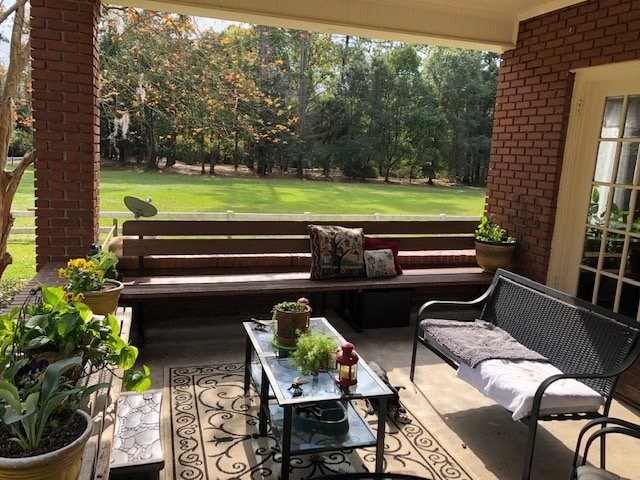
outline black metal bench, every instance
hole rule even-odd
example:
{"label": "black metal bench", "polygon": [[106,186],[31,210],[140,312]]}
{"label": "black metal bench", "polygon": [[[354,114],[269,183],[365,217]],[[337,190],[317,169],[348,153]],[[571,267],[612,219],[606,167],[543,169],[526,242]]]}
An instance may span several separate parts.
{"label": "black metal bench", "polygon": [[[433,339],[425,329],[424,320],[440,309],[460,308],[477,312],[475,318],[489,322],[507,332],[521,344],[547,358],[549,362],[564,373],[549,377],[540,384],[535,394],[530,415],[522,419],[529,429],[522,474],[523,479],[528,479],[531,473],[538,421],[545,420],[579,420],[607,416],[619,376],[634,363],[640,354],[638,324],[634,320],[599,307],[505,270],[498,270],[486,292],[475,300],[467,302],[453,301],[429,301],[422,305],[417,315],[410,374],[410,379],[414,379],[418,343],[423,344],[456,369],[462,361],[447,348]],[[603,396],[603,405],[596,411],[576,411],[547,414],[541,411],[541,402],[547,388],[560,379],[577,379]]]}

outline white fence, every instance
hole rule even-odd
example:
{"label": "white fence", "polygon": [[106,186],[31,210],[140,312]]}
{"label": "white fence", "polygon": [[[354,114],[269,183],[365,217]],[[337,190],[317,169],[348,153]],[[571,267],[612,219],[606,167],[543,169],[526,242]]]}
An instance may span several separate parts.
{"label": "white fence", "polygon": [[[351,221],[437,221],[470,220],[475,221],[479,220],[479,216],[453,216],[444,214],[436,215],[395,215],[375,213],[367,214],[315,214],[308,212],[297,214],[249,213],[240,213],[229,210],[225,212],[159,212],[153,219],[175,220],[179,219],[196,220],[209,220],[246,221],[257,220],[266,221],[276,221],[291,220],[312,222],[317,221],[329,221],[339,223]],[[113,231],[114,236],[118,234],[118,226],[121,222],[134,218],[132,212],[123,212],[107,211],[100,214],[101,221],[105,219],[112,219],[111,225],[99,227],[102,234],[107,234]],[[13,227],[10,234],[30,234],[35,235],[35,226],[27,227]],[[16,211],[12,213],[15,218],[24,217],[35,217],[34,211]]]}

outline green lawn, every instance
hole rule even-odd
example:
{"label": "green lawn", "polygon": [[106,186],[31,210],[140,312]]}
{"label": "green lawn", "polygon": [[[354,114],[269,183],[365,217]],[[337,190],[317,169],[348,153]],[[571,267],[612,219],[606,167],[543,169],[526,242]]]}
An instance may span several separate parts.
{"label": "green lawn", "polygon": [[[142,198],[150,197],[160,212],[225,212],[229,210],[240,213],[288,213],[341,214],[438,215],[442,213],[453,216],[481,216],[484,206],[485,192],[482,188],[415,185],[348,183],[286,179],[256,178],[234,178],[219,176],[201,176],[103,169],[101,173],[100,207],[102,212],[113,211],[127,212],[121,218],[131,218],[123,203],[123,196],[130,195]],[[10,243],[10,252],[14,258],[14,265],[9,266],[2,279],[31,278],[35,272],[35,249],[32,238],[25,236],[14,236]],[[33,171],[27,171],[24,177],[13,204],[13,211],[26,210],[34,206],[33,183]],[[31,218],[17,218],[15,226],[34,225]],[[110,225],[111,219],[102,219],[102,225]]]}

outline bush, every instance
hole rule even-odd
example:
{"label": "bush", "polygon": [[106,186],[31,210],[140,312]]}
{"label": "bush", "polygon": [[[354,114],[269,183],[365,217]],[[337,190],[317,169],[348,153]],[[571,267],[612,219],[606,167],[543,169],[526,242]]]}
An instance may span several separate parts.
{"label": "bush", "polygon": [[11,139],[11,143],[9,147],[9,156],[21,157],[33,149],[33,137],[32,133],[26,132],[22,130],[16,129],[14,131]]}
{"label": "bush", "polygon": [[10,279],[6,280],[0,280],[0,311],[10,305],[15,297],[24,287],[27,283],[27,280],[15,279]]}

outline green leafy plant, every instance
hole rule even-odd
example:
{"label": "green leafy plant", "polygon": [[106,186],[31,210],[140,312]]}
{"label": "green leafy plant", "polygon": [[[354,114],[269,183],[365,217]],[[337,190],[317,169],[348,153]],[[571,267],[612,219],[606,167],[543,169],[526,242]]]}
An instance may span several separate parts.
{"label": "green leafy plant", "polygon": [[121,368],[124,373],[123,379],[126,389],[137,391],[144,391],[150,387],[150,371],[145,365],[142,370],[133,371],[138,355],[138,349],[123,340],[120,336],[120,325],[114,315],[94,315],[88,306],[69,297],[62,288],[42,286],[40,290],[40,299],[15,308],[0,316],[0,360],[4,366],[14,360],[27,359],[30,363],[45,358],[54,361],[61,358],[80,357],[86,374],[104,368],[114,369]]}
{"label": "green leafy plant", "polygon": [[496,243],[515,243],[516,241],[515,237],[509,236],[506,230],[496,223],[491,220],[485,215],[481,217],[480,222],[474,232],[475,239],[480,241]]}
{"label": "green leafy plant", "polygon": [[308,299],[302,297],[295,301],[284,301],[277,304],[272,307],[272,311],[274,312],[277,310],[285,312],[306,312],[310,307]]}
{"label": "green leafy plant", "polygon": [[336,339],[321,332],[311,330],[300,335],[297,342],[295,351],[291,355],[291,361],[305,375],[311,374],[315,375],[322,370],[326,370],[335,356],[337,349],[337,343]]}
{"label": "green leafy plant", "polygon": [[10,440],[19,445],[22,450],[28,453],[38,449],[47,429],[62,428],[58,423],[59,415],[65,411],[74,412],[83,398],[102,388],[106,388],[108,384],[97,384],[90,386],[75,386],[64,380],[64,373],[81,365],[81,359],[76,357],[64,359],[46,366],[43,372],[39,372],[35,366],[28,366],[24,359],[9,366],[3,373],[3,377],[0,381],[0,419],[4,428],[8,429],[11,435]]}

